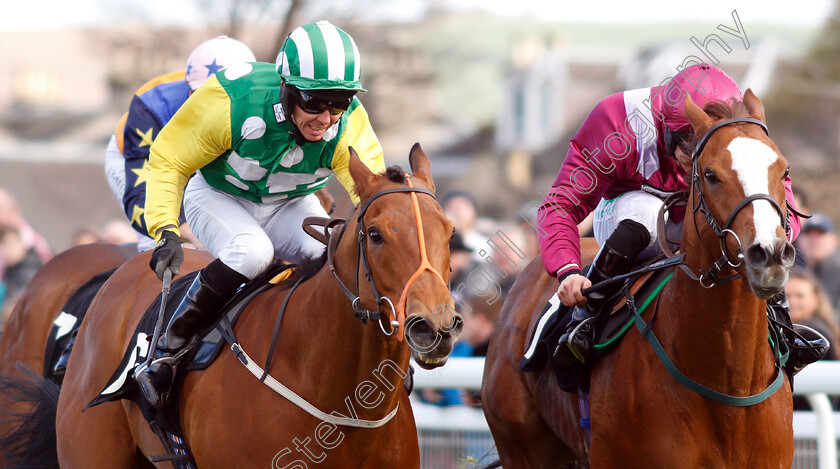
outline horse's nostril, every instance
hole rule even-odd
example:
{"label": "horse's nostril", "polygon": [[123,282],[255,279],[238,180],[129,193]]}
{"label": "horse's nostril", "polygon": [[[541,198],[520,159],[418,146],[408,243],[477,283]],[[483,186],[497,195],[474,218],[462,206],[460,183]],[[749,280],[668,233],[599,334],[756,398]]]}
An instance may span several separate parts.
{"label": "horse's nostril", "polygon": [[754,244],[747,249],[747,260],[751,266],[756,267],[761,267],[766,266],[770,257],[768,250],[763,246],[759,244]]}
{"label": "horse's nostril", "polygon": [[436,349],[442,339],[441,335],[437,333],[433,327],[426,319],[419,317],[415,317],[406,323],[405,330],[405,336],[410,347],[414,350],[421,353],[428,353]]}
{"label": "horse's nostril", "polygon": [[796,253],[795,248],[792,243],[784,240],[784,245],[781,251],[781,264],[788,266],[792,266],[795,260]]}
{"label": "horse's nostril", "polygon": [[458,316],[454,319],[455,323],[455,324],[452,330],[459,331],[464,328],[463,327],[463,319],[459,316]]}
{"label": "horse's nostril", "polygon": [[451,320],[451,325],[442,330],[445,334],[450,335],[454,335],[456,336],[462,332],[464,323],[462,317],[459,315],[455,315]]}
{"label": "horse's nostril", "polygon": [[433,338],[435,334],[433,329],[429,322],[422,318],[418,317],[406,324],[406,330],[409,335],[416,340],[423,341]]}

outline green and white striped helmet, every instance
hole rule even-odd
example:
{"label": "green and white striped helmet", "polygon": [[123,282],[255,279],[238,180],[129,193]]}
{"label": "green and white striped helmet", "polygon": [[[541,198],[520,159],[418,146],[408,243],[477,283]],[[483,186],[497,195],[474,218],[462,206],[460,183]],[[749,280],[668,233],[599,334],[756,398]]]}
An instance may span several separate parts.
{"label": "green and white striped helmet", "polygon": [[359,91],[367,91],[362,88],[360,78],[361,61],[358,49],[352,37],[326,20],[299,26],[287,37],[276,61],[276,67],[285,82],[303,90],[328,89],[337,89]]}

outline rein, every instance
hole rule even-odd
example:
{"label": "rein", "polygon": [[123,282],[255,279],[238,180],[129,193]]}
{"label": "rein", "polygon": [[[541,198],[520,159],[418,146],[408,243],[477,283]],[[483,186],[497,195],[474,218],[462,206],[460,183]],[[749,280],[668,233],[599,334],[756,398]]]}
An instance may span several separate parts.
{"label": "rein", "polygon": [[[789,350],[781,354],[779,350],[781,339],[777,333],[773,342],[776,377],[763,391],[749,396],[734,396],[716,391],[693,380],[680,371],[669,357],[651,329],[657,312],[661,296],[657,294],[653,315],[650,322],[646,323],[633,302],[632,296],[628,296],[628,307],[633,311],[634,323],[640,332],[651,345],[655,353],[670,375],[685,387],[700,395],[726,405],[741,407],[751,406],[764,401],[774,394],[784,383],[784,374],[783,367],[788,358]],[[672,273],[659,287],[660,291],[666,282],[673,277]]]}

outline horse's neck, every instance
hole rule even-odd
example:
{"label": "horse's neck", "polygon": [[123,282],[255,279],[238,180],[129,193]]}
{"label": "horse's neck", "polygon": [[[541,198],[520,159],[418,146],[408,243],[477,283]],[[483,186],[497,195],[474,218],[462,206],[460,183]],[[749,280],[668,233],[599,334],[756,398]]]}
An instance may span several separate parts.
{"label": "horse's neck", "polygon": [[[766,302],[754,296],[745,278],[719,283],[711,288],[706,288],[678,269],[674,281],[663,292],[662,303],[658,307],[656,330],[660,340],[675,360],[678,367],[688,375],[708,385],[716,384],[732,390],[750,388],[757,384],[766,385],[765,376],[773,371],[769,350],[767,321],[765,313]],[[706,256],[686,256],[686,264],[696,273],[700,267],[711,267]],[[733,273],[724,271],[721,276]],[[740,369],[743,373],[732,373]]]}
{"label": "horse's neck", "polygon": [[[409,348],[395,338],[386,336],[375,321],[369,321],[364,325],[353,314],[352,304],[334,278],[328,267],[324,266],[315,276],[302,284],[295,296],[304,300],[293,334],[305,336],[307,342],[311,342],[311,347],[303,347],[298,350],[300,363],[305,365],[304,373],[312,375],[313,382],[319,384],[309,392],[315,393],[313,399],[317,402],[335,401],[334,408],[346,410],[345,396],[352,398],[359,393],[368,395],[367,403],[375,403],[376,410],[370,410],[369,418],[378,417],[393,409],[402,392],[404,376],[408,370]],[[344,281],[347,287],[356,290],[355,282]],[[362,407],[373,408],[362,403]]]}

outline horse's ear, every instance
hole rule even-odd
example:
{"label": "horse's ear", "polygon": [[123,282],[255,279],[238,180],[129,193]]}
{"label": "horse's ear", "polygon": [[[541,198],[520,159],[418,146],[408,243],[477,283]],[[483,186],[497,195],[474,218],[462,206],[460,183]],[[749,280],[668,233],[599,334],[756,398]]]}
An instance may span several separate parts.
{"label": "horse's ear", "polygon": [[764,107],[762,103],[756,95],[748,88],[744,95],[743,102],[748,112],[749,116],[760,120],[766,122],[765,116]]}
{"label": "horse's ear", "polygon": [[689,95],[686,95],[684,103],[684,113],[692,126],[695,134],[698,138],[704,135],[712,125],[712,120],[700,107],[695,104]]}
{"label": "horse's ear", "polygon": [[375,177],[376,177],[367,166],[362,162],[354,148],[352,147],[348,147],[350,155],[349,164],[349,172],[355,184],[355,190],[360,199],[366,199],[369,188],[373,185]]}
{"label": "horse's ear", "polygon": [[422,180],[431,191],[434,192],[435,188],[431,173],[431,169],[430,160],[421,148],[419,143],[415,143],[411,149],[409,156],[410,165],[412,172],[412,176]]}

